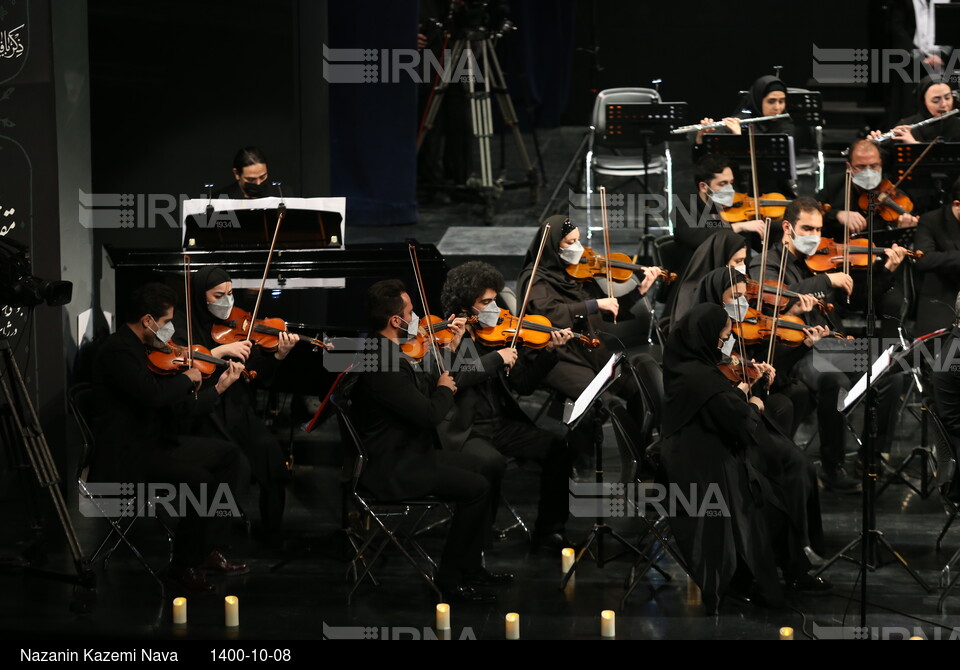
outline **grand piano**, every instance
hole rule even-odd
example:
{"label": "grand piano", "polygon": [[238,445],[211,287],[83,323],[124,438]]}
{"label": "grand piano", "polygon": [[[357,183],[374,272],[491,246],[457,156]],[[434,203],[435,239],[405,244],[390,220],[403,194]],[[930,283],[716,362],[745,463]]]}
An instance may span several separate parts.
{"label": "grand piano", "polygon": [[[365,294],[370,285],[383,279],[400,278],[409,288],[416,312],[422,315],[407,243],[349,244],[345,239],[345,203],[343,198],[285,198],[286,213],[277,240],[258,317],[280,317],[289,323],[304,326],[290,329],[315,337],[355,337],[368,331]],[[153,281],[166,282],[183,297],[183,252],[190,256],[192,269],[213,265],[225,268],[233,280],[236,305],[249,311],[253,308],[277,222],[279,197],[240,201],[223,199],[185,201],[181,215],[183,250],[140,250],[106,247],[115,274],[118,306],[133,286]],[[331,355],[301,343],[292,351],[271,388],[278,391],[320,396],[329,388],[343,362],[345,349]],[[440,291],[449,268],[434,245],[422,245],[410,240],[417,250],[428,301],[434,310],[439,309]]]}

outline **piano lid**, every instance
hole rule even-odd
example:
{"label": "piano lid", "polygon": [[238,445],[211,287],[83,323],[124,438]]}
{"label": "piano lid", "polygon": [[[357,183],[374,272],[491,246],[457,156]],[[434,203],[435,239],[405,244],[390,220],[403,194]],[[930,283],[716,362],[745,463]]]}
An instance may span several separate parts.
{"label": "piano lid", "polygon": [[277,239],[276,249],[342,249],[344,241],[345,198],[285,198],[271,197],[255,199],[204,198],[185,200],[182,207],[181,236],[182,248],[190,251],[236,249],[269,249],[278,218],[278,208],[282,203],[287,211]]}

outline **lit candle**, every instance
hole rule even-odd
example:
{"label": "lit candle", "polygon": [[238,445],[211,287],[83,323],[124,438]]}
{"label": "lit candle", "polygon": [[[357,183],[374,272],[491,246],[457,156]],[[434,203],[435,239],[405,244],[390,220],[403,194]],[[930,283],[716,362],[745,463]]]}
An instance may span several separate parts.
{"label": "lit candle", "polygon": [[446,630],[450,629],[450,605],[445,603],[441,603],[436,606],[436,630]]}
{"label": "lit candle", "polygon": [[173,624],[187,624],[187,599],[182,597],[178,597],[173,600]]}
{"label": "lit candle", "polygon": [[518,613],[508,613],[505,618],[506,634],[506,640],[520,640],[520,622]]}
{"label": "lit candle", "polygon": [[239,602],[237,596],[227,596],[225,599],[225,626],[230,627],[235,627],[239,626]]}
{"label": "lit candle", "polygon": [[791,627],[781,627],[779,631],[780,640],[794,640],[794,629]]}
{"label": "lit candle", "polygon": [[601,636],[605,638],[612,638],[616,636],[615,629],[615,612],[611,610],[605,610],[601,612]]}
{"label": "lit candle", "polygon": [[911,640],[923,640],[926,639],[920,636],[912,636],[908,639]]}
{"label": "lit candle", "polygon": [[562,564],[562,573],[566,574],[574,564],[574,559],[575,553],[573,548],[565,548],[561,550]]}

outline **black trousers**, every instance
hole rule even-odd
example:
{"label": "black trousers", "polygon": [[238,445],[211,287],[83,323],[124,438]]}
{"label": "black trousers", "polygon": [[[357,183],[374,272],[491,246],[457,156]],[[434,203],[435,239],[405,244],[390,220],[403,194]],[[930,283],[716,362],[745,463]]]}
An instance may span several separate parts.
{"label": "black trousers", "polygon": [[[211,505],[221,486],[230,487],[236,479],[241,456],[236,446],[229,441],[181,435],[178,446],[168,449],[150,449],[138,455],[134,471],[139,473],[138,480],[147,483],[172,485],[178,490],[173,505],[177,510],[184,509],[175,533],[172,567],[197,567],[211,550],[228,545],[231,516],[209,516],[198,511],[189,500],[180,501],[187,489],[194,500],[207,500]],[[222,499],[217,502],[229,502]]]}
{"label": "black trousers", "polygon": [[539,535],[563,531],[569,513],[568,496],[568,480],[573,459],[573,453],[561,439],[529,423],[513,420],[477,423],[462,447],[462,453],[470,454],[482,460],[484,471],[490,482],[491,521],[495,520],[500,498],[502,477],[507,465],[507,458],[514,458],[535,461],[541,466],[540,493],[536,531]]}
{"label": "black trousers", "polygon": [[457,503],[439,566],[438,582],[442,588],[454,587],[462,582],[464,574],[482,568],[482,548],[484,532],[490,525],[488,496],[490,491],[487,479],[480,473],[484,466],[481,460],[470,454],[447,451],[438,451],[437,483],[429,493],[444,501]]}

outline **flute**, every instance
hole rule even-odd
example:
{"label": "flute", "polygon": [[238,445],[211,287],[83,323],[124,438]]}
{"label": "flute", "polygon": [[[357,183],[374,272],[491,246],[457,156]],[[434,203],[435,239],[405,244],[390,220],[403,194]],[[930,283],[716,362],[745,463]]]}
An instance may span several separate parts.
{"label": "flute", "polygon": [[[679,127],[671,131],[671,134],[681,134],[722,127],[726,124],[722,121],[706,124],[698,124]],[[776,115],[750,118],[740,120],[740,124],[743,125],[767,121],[790,118],[790,115],[786,113]]]}
{"label": "flute", "polygon": [[[929,118],[908,126],[908,128],[912,131],[917,128],[940,121],[944,119],[960,112],[960,109],[954,109],[942,115]],[[894,136],[894,131],[890,130],[872,141],[879,143],[892,139]]]}

